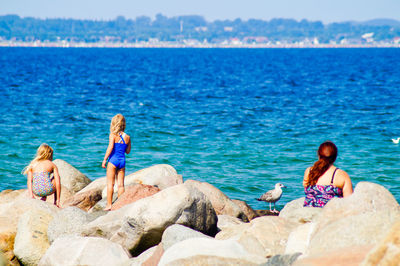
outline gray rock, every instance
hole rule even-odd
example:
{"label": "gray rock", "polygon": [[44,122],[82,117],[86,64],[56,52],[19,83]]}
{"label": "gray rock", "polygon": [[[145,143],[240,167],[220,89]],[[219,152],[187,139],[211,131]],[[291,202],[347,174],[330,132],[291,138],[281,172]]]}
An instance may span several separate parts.
{"label": "gray rock", "polygon": [[72,193],[76,193],[88,185],[88,184],[92,181],[74,167],[68,163],[63,160],[59,159],[57,159],[53,161],[54,163],[57,167],[59,171],[61,182],[61,184],[69,189]]}
{"label": "gray rock", "polygon": [[258,265],[267,261],[264,257],[255,255],[248,252],[239,244],[232,240],[218,240],[206,238],[192,238],[177,243],[165,251],[158,265],[160,266],[169,265]]}
{"label": "gray rock", "polygon": [[149,197],[144,198],[115,211],[111,211],[106,215],[100,217],[86,226],[83,231],[83,235],[88,236],[98,236],[106,238],[120,244],[127,249],[134,255],[139,254],[150,247],[158,244],[161,240],[162,234],[167,227],[173,224],[181,224],[199,231],[208,235],[215,235],[217,228],[217,217],[213,208],[209,200],[198,190],[181,184],[167,188]]}
{"label": "gray rock", "polygon": [[39,263],[40,266],[58,266],[93,265],[118,265],[129,260],[129,253],[119,245],[103,238],[87,237],[68,236],[63,237],[57,238],[43,256]]}
{"label": "gray rock", "polygon": [[161,242],[163,245],[163,249],[166,250],[172,246],[173,245],[184,240],[191,238],[202,238],[200,237],[210,238],[209,236],[182,225],[176,224],[169,226],[164,232],[162,236],[162,240]]}
{"label": "gray rock", "polygon": [[47,232],[49,242],[51,243],[58,237],[71,235],[79,236],[83,226],[87,224],[90,220],[89,215],[82,210],[76,207],[67,207],[56,214],[53,220],[49,224]]}

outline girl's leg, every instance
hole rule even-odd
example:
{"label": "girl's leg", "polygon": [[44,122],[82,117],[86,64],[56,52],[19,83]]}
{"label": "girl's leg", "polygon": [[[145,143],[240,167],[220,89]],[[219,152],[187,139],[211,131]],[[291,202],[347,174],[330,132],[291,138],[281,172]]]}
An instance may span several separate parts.
{"label": "girl's leg", "polygon": [[123,168],[119,170],[117,174],[118,193],[118,197],[123,194],[125,190],[124,187],[125,170],[125,168]]}
{"label": "girl's leg", "polygon": [[109,162],[107,166],[107,204],[104,210],[111,210],[113,194],[115,179],[116,172],[116,168],[113,164]]}
{"label": "girl's leg", "polygon": [[51,181],[55,189],[54,194],[53,192],[54,196],[54,205],[58,206],[56,207],[61,207],[57,205],[58,196],[60,193],[59,194],[58,189],[60,189],[60,185],[54,177]]}

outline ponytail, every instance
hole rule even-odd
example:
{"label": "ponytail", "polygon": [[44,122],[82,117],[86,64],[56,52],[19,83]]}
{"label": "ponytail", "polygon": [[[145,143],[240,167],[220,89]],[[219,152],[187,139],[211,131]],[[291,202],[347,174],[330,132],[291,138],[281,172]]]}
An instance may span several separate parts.
{"label": "ponytail", "polygon": [[306,186],[311,186],[316,184],[320,176],[322,176],[329,168],[335,161],[337,157],[337,149],[336,145],[332,142],[331,141],[327,141],[323,143],[319,146],[318,152],[319,160],[315,162],[313,166],[311,167],[306,184]]}

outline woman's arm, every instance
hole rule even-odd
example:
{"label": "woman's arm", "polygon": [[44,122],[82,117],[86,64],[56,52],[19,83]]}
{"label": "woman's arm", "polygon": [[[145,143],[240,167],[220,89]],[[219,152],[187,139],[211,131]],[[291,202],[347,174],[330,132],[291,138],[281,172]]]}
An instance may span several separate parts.
{"label": "woman's arm", "polygon": [[308,178],[310,169],[310,167],[308,167],[305,171],[303,181],[303,187],[307,187]]}
{"label": "woman's arm", "polygon": [[60,202],[61,190],[61,186],[60,177],[57,166],[54,163],[53,165],[53,172],[55,181],[56,191],[56,195],[54,204],[58,207],[60,207]]}
{"label": "woman's arm", "polygon": [[27,184],[29,195],[31,198],[35,198],[33,194],[32,187],[32,180],[33,176],[32,169],[29,169],[27,175],[28,176],[27,180]]}
{"label": "woman's arm", "polygon": [[343,177],[344,181],[343,190],[343,197],[346,197],[352,194],[353,193],[353,189],[351,180],[348,174],[344,171],[343,172]]}
{"label": "woman's arm", "polygon": [[129,154],[131,150],[131,140],[129,135],[128,137],[128,144],[127,148],[125,152],[127,153],[125,154]]}
{"label": "woman's arm", "polygon": [[114,134],[110,133],[109,138],[109,143],[103,160],[102,165],[103,168],[106,168],[106,162],[112,151],[114,146],[114,142],[115,136]]}

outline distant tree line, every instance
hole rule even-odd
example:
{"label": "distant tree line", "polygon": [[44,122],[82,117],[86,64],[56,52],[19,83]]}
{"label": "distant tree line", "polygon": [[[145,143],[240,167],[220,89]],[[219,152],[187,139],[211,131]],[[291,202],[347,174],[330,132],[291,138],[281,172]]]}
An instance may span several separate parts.
{"label": "distant tree line", "polygon": [[250,19],[246,21],[240,19],[230,20],[216,20],[208,23],[202,16],[191,15],[187,16],[168,17],[158,14],[154,20],[146,16],[141,16],[134,19],[127,19],[121,16],[109,21],[99,20],[57,19],[41,19],[29,17],[22,18],[16,15],[8,15],[0,16],[0,38],[8,40],[32,41],[36,40],[45,41],[51,41],[64,40],[80,42],[97,42],[102,41],[129,42],[146,41],[156,38],[161,41],[180,41],[186,39],[195,39],[200,41],[217,42],[228,39],[235,38],[243,39],[248,36],[249,41],[256,37],[262,37],[269,41],[286,41],[290,42],[316,38],[322,43],[333,41],[339,42],[343,39],[360,39],[363,34],[373,32],[373,40],[392,40],[400,35],[400,22],[392,20],[385,24],[384,21],[378,21],[362,23],[348,22],[324,24],[319,21],[309,21],[304,19],[300,21],[292,19],[273,19],[269,21],[254,19]]}

